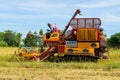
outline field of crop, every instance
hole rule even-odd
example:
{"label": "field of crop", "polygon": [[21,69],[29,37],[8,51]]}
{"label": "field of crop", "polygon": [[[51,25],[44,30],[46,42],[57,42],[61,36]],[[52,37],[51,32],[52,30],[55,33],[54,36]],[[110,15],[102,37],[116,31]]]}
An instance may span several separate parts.
{"label": "field of crop", "polygon": [[6,47],[8,48],[0,47],[0,80],[120,80],[120,50],[111,49],[110,52],[110,59],[108,60],[99,60],[97,63],[93,62],[59,62],[58,63],[52,62],[48,62],[30,61],[16,61],[13,59],[13,55],[14,51],[18,48],[12,48]]}

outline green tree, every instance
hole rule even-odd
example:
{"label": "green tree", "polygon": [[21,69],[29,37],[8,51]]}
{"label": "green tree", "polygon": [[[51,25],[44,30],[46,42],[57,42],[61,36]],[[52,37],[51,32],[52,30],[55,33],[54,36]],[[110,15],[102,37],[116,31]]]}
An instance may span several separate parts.
{"label": "green tree", "polygon": [[2,47],[8,46],[6,42],[4,41],[0,41],[0,46],[4,46]]}
{"label": "green tree", "polygon": [[22,40],[22,34],[21,33],[17,33],[16,38],[16,46],[19,47]]}
{"label": "green tree", "polygon": [[[43,44],[42,38],[38,38],[38,45],[39,47],[44,45]],[[40,29],[39,34],[41,36],[43,36],[43,29]]]}
{"label": "green tree", "polygon": [[[35,36],[29,36],[27,34],[25,39],[23,39],[24,46],[25,45],[27,47],[31,47],[32,46],[36,47],[37,45],[37,40]],[[30,32],[29,30],[28,34],[32,34],[31,30]],[[34,33],[35,34],[37,34],[36,30]]]}
{"label": "green tree", "polygon": [[[23,42],[26,47],[31,47],[32,46],[36,47],[37,46],[41,46],[43,44],[42,40],[43,39],[38,37],[40,35],[42,36],[43,34],[43,30],[41,29],[40,28],[39,35],[37,36],[37,32],[36,31],[32,34],[35,34],[36,36],[28,36],[28,35],[24,38],[26,39],[23,39]],[[31,34],[33,33],[30,31],[29,30],[28,34]]]}
{"label": "green tree", "polygon": [[23,38],[23,42],[26,47],[30,47],[31,45],[31,37],[30,37],[27,35],[31,33],[31,31],[29,31],[25,38],[24,40]]}
{"label": "green tree", "polygon": [[22,34],[20,33],[16,34],[18,33],[11,31],[13,30],[6,30],[4,34],[4,40],[8,45],[9,46],[16,47],[14,46],[19,46],[19,45],[21,42],[21,38]]}
{"label": "green tree", "polygon": [[117,48],[120,48],[120,32],[118,33],[117,33],[111,36],[109,40],[108,38],[108,42],[109,46]]}
{"label": "green tree", "polygon": [[4,38],[5,42],[9,45],[7,46],[15,46],[16,42],[15,32],[11,31],[12,30],[7,30],[6,32],[5,30]]}
{"label": "green tree", "polygon": [[4,32],[0,32],[0,41],[4,41]]}
{"label": "green tree", "polygon": [[4,40],[4,32],[0,32],[0,46],[7,46],[7,44]]}
{"label": "green tree", "polygon": [[[32,36],[32,45],[36,47],[37,46],[38,38],[34,36]],[[37,34],[36,30],[33,34],[37,35]]]}
{"label": "green tree", "polygon": [[43,29],[40,29],[39,34],[39,35],[43,35]]}

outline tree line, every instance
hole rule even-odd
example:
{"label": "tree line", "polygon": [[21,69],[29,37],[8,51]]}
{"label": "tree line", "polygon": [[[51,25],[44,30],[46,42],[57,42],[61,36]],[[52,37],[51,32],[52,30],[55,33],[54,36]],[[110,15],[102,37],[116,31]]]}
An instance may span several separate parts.
{"label": "tree line", "polygon": [[[23,40],[22,37],[22,33],[18,33],[11,30],[7,30],[3,32],[0,32],[0,46],[4,46],[5,48],[5,46],[12,47],[18,47],[22,46],[29,47],[33,46],[34,47],[39,47],[43,45],[42,39],[34,36],[32,37],[30,37],[26,35],[26,36]],[[120,48],[120,32],[118,33],[116,33],[109,38],[107,40],[109,48],[110,47],[116,48]],[[42,36],[43,34],[43,30],[41,29],[40,29],[38,34],[35,30],[33,33],[33,34],[40,35]],[[29,31],[28,34],[33,32]]]}
{"label": "tree line", "polygon": [[[33,37],[35,36],[31,37],[26,35],[26,36],[23,40],[22,37],[23,34],[22,33],[18,33],[11,30],[7,30],[3,32],[0,32],[0,46],[4,47],[8,47],[6,46],[11,47],[19,47],[23,46],[28,47],[34,46],[35,47],[41,46],[42,44],[43,43],[41,38]],[[34,34],[43,36],[41,35],[43,35],[43,31],[41,28],[38,34],[35,30],[33,33]],[[30,30],[28,33],[32,33]]]}
{"label": "tree line", "polygon": [[114,48],[120,48],[120,32],[119,32],[117,33],[116,33],[110,37],[107,41],[108,41],[108,46]]}

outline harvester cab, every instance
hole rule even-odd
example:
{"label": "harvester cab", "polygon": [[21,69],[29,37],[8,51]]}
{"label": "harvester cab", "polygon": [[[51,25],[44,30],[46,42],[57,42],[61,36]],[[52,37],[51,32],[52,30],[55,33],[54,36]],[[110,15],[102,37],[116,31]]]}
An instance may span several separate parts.
{"label": "harvester cab", "polygon": [[43,40],[46,45],[51,46],[52,44],[50,43],[57,43],[59,41],[60,35],[60,30],[58,30],[58,27],[55,23],[54,28],[50,23],[46,24],[48,25],[49,29],[48,28],[46,34],[43,35]]}

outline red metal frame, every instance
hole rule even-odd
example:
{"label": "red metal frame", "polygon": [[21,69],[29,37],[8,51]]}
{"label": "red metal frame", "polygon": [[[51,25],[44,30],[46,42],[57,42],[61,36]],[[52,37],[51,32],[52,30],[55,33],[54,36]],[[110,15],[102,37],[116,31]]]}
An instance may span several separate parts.
{"label": "red metal frame", "polygon": [[58,53],[64,53],[65,51],[65,45],[58,45]]}
{"label": "red metal frame", "polygon": [[[78,21],[83,19],[84,21],[85,19],[84,24],[84,28],[86,28],[86,20],[91,19],[92,19],[92,28],[96,28],[94,26],[95,19],[97,19],[100,23],[98,27],[97,27],[98,29],[101,25],[101,20],[98,18],[75,18],[70,21],[74,20],[77,20],[77,29],[78,27]],[[70,23],[71,25],[71,22]]]}

